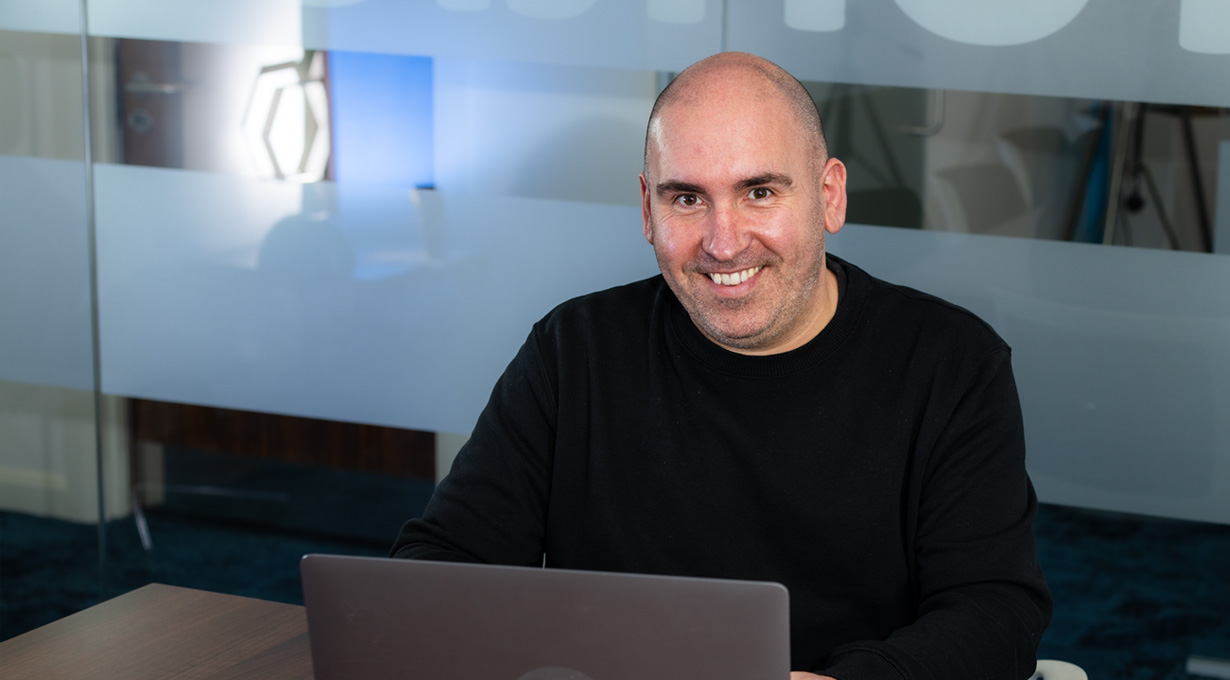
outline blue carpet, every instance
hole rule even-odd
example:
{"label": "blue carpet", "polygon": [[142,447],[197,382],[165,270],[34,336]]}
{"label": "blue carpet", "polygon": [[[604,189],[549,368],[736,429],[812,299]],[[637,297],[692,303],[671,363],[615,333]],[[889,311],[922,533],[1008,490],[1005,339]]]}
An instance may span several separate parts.
{"label": "blue carpet", "polygon": [[107,528],[108,548],[106,562],[98,563],[98,527],[13,513],[0,513],[0,639],[6,639],[151,582],[168,584],[298,604],[302,604],[298,567],[299,559],[308,552],[385,556],[393,539],[379,544],[271,532],[262,528],[153,510],[147,518],[155,542],[152,551],[144,551],[133,519],[112,521]]}
{"label": "blue carpet", "polygon": [[1067,660],[1084,667],[1092,678],[1144,680],[1188,678],[1184,665],[1191,654],[1230,659],[1230,526],[1116,514],[1054,506],[1042,506],[1035,526],[1040,559],[1056,601],[1056,613],[1041,645],[1040,656]]}
{"label": "blue carpet", "polygon": [[98,525],[73,523],[0,511],[0,641],[146,584],[155,582],[297,604],[302,604],[298,559],[308,552],[385,556],[404,520],[421,513],[434,488],[432,481],[186,449],[168,449],[164,462],[165,497],[157,507],[145,509],[153,549],[144,550],[134,518],[111,521],[106,528],[106,559],[99,563]]}
{"label": "blue carpet", "polygon": [[[1187,655],[1230,657],[1230,526],[1141,517],[1043,505],[1036,526],[1040,558],[1057,602],[1055,617],[1042,642],[1040,656],[1071,661],[1085,668],[1092,679],[1183,679]],[[301,604],[298,559],[307,552],[367,555],[384,555],[392,539],[355,541],[288,530],[281,521],[273,528],[207,518],[180,510],[151,510],[149,523],[155,549],[143,551],[132,518],[108,524],[108,559],[99,566],[96,526],[0,512],[0,639],[5,639],[152,581]]]}

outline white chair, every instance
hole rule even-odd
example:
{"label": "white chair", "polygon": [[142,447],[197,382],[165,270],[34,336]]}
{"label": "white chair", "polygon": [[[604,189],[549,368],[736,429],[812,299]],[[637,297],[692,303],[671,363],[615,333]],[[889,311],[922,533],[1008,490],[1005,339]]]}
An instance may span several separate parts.
{"label": "white chair", "polygon": [[1036,671],[1030,680],[1088,680],[1087,673],[1077,665],[1064,661],[1040,659],[1037,663]]}

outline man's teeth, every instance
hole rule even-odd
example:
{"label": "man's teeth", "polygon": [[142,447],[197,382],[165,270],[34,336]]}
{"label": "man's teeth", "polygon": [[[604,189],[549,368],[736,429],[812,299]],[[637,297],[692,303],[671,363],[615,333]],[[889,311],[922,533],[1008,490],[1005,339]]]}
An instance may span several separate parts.
{"label": "man's teeth", "polygon": [[759,266],[731,274],[719,273],[713,273],[709,274],[710,278],[717,284],[729,286],[737,285],[746,281],[760,271],[763,268]]}

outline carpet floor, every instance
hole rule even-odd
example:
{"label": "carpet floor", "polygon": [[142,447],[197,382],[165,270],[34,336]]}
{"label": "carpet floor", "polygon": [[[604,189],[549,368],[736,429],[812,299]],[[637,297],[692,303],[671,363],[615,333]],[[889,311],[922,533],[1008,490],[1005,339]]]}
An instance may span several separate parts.
{"label": "carpet floor", "polygon": [[[1093,679],[1170,680],[1189,678],[1184,666],[1190,654],[1230,659],[1230,526],[1141,517],[1043,505],[1036,526],[1040,558],[1057,603],[1054,619],[1042,642],[1040,656],[1067,660],[1082,665]],[[301,604],[298,562],[303,553],[316,552],[363,555],[385,555],[391,540],[349,540],[297,530],[211,518],[183,510],[153,508],[147,516],[154,549],[143,549],[132,517],[107,524],[107,557],[99,563],[98,527],[14,513],[0,513],[0,641],[142,585],[156,582]]]}

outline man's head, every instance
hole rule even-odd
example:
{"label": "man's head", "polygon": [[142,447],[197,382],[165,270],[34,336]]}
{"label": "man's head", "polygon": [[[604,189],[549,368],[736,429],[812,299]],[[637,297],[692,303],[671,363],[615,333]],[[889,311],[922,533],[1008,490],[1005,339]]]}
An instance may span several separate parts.
{"label": "man's head", "polygon": [[831,318],[836,306],[836,284],[824,263],[824,234],[838,232],[845,220],[845,168],[837,159],[828,159],[818,113],[807,92],[797,80],[771,62],[743,53],[720,53],[685,69],[660,95],[650,116],[641,184],[645,236],[653,246],[664,277],[699,329],[711,340],[731,350],[751,354],[779,353],[801,346],[818,334]]}

